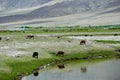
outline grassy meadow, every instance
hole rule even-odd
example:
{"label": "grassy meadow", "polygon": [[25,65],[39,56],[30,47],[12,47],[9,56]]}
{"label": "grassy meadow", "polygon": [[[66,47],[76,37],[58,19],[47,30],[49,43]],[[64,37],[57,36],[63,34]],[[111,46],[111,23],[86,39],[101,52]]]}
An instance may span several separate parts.
{"label": "grassy meadow", "polygon": [[[103,35],[106,36],[110,35],[115,36],[119,36],[120,34],[120,26],[118,25],[109,25],[107,26],[94,26],[84,27],[84,28],[79,26],[61,27],[37,27],[33,28],[29,27],[22,27],[20,28],[25,28],[25,30],[21,30],[5,31],[0,31],[0,37],[2,37],[1,41],[0,42],[0,80],[14,80],[14,78],[21,74],[28,75],[34,71],[35,69],[44,64],[51,62],[55,60],[67,59],[74,58],[80,58],[88,56],[92,56],[105,55],[111,57],[115,57],[113,56],[117,53],[113,50],[118,49],[120,49],[120,41],[102,40],[93,40],[87,41],[86,45],[80,45],[80,40],[78,39],[73,39],[65,37],[67,36],[84,36],[86,35],[99,36]],[[32,58],[32,53],[36,51],[39,52],[39,58],[37,59]],[[59,51],[63,51],[65,52],[65,56],[64,57],[56,56],[56,53]],[[31,34],[36,36],[35,37],[34,39],[26,39],[26,36]],[[6,40],[8,36],[10,40],[6,41]],[[60,38],[59,39],[56,37],[60,36]],[[108,44],[103,44],[106,43]]]}

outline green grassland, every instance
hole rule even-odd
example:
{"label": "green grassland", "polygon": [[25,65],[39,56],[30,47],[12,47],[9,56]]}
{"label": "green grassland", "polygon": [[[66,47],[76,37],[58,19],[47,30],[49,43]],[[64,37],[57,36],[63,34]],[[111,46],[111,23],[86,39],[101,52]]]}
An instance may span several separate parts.
{"label": "green grassland", "polygon": [[120,44],[120,41],[116,41],[108,40],[95,40],[96,42],[107,43],[116,44]]}
{"label": "green grassland", "polygon": [[[0,31],[0,37],[4,38],[0,41],[1,46],[2,45],[6,45],[11,47],[9,48],[12,49],[12,47],[20,45],[21,46],[17,48],[15,48],[15,50],[20,51],[25,51],[30,53],[32,53],[27,55],[17,58],[19,57],[15,57],[3,55],[1,51],[0,60],[0,80],[14,80],[14,78],[21,74],[29,75],[31,73],[37,68],[42,65],[53,61],[56,60],[66,59],[75,58],[80,58],[88,56],[92,56],[105,55],[109,57],[114,57],[116,53],[113,48],[114,48],[114,46],[109,49],[110,48],[99,47],[93,46],[92,44],[84,45],[79,45],[79,41],[80,40],[64,38],[67,36],[70,35],[92,35],[113,35],[117,36],[114,34],[120,35],[119,30],[120,32],[120,25],[110,25],[106,26],[92,26],[84,27],[84,28],[80,26],[75,26],[57,27],[39,27],[33,28],[29,27],[25,27],[27,29],[23,30],[5,31]],[[41,35],[48,34],[52,36],[39,36],[41,37],[36,36],[35,39],[26,39],[26,35],[29,35],[27,34]],[[37,51],[40,52],[40,55],[38,59],[33,59],[32,56],[31,57],[33,51]],[[57,50],[61,50],[65,51],[65,55],[64,57],[56,56],[55,57]],[[100,40],[99,42],[97,39],[97,42],[111,43],[119,44],[120,42],[120,41],[104,41]],[[10,37],[10,39],[9,41],[5,41],[6,37]],[[24,44],[29,46],[27,47],[20,47]],[[62,38],[58,39],[57,40],[57,36],[63,36]],[[120,45],[115,48],[120,49]],[[72,42],[68,42],[69,39]],[[94,59],[94,61],[97,61],[97,59]],[[23,28],[25,28],[24,27],[20,27]],[[83,62],[85,61],[83,60],[82,60]],[[33,45],[34,43],[34,47]],[[14,44],[16,45],[13,45]],[[11,52],[12,54],[12,51]]]}
{"label": "green grassland", "polygon": [[46,34],[44,33],[49,34],[47,33],[51,34],[55,34],[64,33],[68,34],[69,32],[69,34],[73,33],[74,34],[75,33],[80,34],[84,33],[82,34],[87,33],[89,34],[90,33],[100,32],[102,34],[106,33],[111,34],[111,32],[116,33],[120,32],[120,25],[105,25],[103,26],[63,26],[49,27],[41,27],[43,26],[38,27],[24,26],[20,27],[18,30],[8,31],[4,30],[6,31],[0,31],[0,35],[9,34],[15,34],[15,35],[19,34],[23,35],[21,34]]}
{"label": "green grassland", "polygon": [[37,68],[41,65],[51,62],[57,59],[57,60],[64,59],[75,58],[73,57],[77,58],[81,58],[86,56],[90,56],[103,55],[109,55],[110,57],[115,55],[115,53],[110,51],[104,51],[96,52],[96,51],[90,54],[86,53],[77,53],[70,55],[66,55],[64,58],[58,57],[53,56],[53,57],[42,59],[38,58],[40,59],[34,59],[30,57],[25,57],[21,59],[14,58],[10,57],[0,56],[5,59],[1,60],[3,61],[0,61],[1,62],[5,64],[6,64],[6,65],[1,64],[0,66],[3,65],[4,69],[3,67],[3,70],[0,71],[0,80],[14,80],[15,77],[21,74],[27,75],[31,73]]}

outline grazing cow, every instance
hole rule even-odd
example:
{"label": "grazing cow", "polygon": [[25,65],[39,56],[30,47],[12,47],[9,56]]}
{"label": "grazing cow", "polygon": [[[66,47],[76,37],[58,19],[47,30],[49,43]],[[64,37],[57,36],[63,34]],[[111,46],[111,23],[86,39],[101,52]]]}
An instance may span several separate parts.
{"label": "grazing cow", "polygon": [[26,39],[34,39],[34,35],[28,35],[27,34]]}
{"label": "grazing cow", "polygon": [[64,64],[59,64],[57,65],[59,69],[61,69],[65,68]]}
{"label": "grazing cow", "polygon": [[118,36],[118,34],[114,34],[114,36]]}
{"label": "grazing cow", "polygon": [[64,52],[62,51],[57,51],[59,52],[55,55],[58,56],[64,56]]}
{"label": "grazing cow", "polygon": [[33,57],[34,58],[38,58],[38,52],[33,52],[32,58]]}
{"label": "grazing cow", "polygon": [[2,39],[2,37],[0,37],[0,42]]}
{"label": "grazing cow", "polygon": [[81,40],[80,43],[80,45],[85,44],[86,44],[86,40]]}
{"label": "grazing cow", "polygon": [[83,67],[81,67],[81,71],[82,73],[86,73],[87,71],[87,67],[85,66]]}
{"label": "grazing cow", "polygon": [[60,37],[61,36],[56,37],[59,39]]}
{"label": "grazing cow", "polygon": [[87,34],[83,35],[87,37],[88,35]]}

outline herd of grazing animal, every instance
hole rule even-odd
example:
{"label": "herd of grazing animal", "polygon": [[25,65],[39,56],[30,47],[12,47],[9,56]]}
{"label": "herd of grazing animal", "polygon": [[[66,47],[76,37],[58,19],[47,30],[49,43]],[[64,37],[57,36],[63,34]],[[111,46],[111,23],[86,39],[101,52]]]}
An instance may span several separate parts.
{"label": "herd of grazing animal", "polygon": [[[64,51],[58,51],[56,54],[56,56],[59,56],[64,57]],[[39,55],[39,53],[37,52],[33,52],[32,57],[37,59]],[[35,35],[28,35],[27,34],[26,39],[34,39],[35,37]],[[80,45],[82,45],[86,44],[86,40],[81,40],[80,43]],[[10,37],[6,37],[5,41],[9,41],[10,39]],[[56,37],[59,39],[62,37],[58,36]],[[0,42],[2,39],[2,37],[0,37]]]}
{"label": "herd of grazing animal", "polygon": [[[56,54],[56,56],[59,56],[64,57],[65,53],[64,51],[58,51]],[[37,52],[33,52],[32,57],[37,59],[39,55],[39,53]],[[27,34],[26,39],[34,39],[35,37],[35,35],[28,35]],[[80,40],[79,46],[80,45],[86,45],[86,40]],[[6,37],[5,41],[9,41],[10,39],[10,37]],[[57,36],[58,39],[62,38],[60,37],[62,36]],[[0,41],[4,38],[0,37]],[[120,51],[116,51],[116,52],[120,52]],[[71,42],[70,39],[69,42]],[[85,36],[86,36],[86,35],[85,34]]]}
{"label": "herd of grazing animal", "polygon": [[[34,39],[36,37],[33,35],[28,35],[27,34],[26,39]],[[10,39],[10,37],[6,37],[5,40],[5,41],[9,41]],[[0,41],[4,38],[0,37]]]}

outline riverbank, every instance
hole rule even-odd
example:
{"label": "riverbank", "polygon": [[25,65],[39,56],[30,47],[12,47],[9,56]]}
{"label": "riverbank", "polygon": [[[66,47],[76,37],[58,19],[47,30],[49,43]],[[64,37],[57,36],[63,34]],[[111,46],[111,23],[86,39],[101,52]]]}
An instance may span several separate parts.
{"label": "riverbank", "polygon": [[[65,55],[65,57],[56,57],[54,56],[50,58],[42,59],[38,58],[40,59],[34,59],[29,57],[25,57],[21,59],[12,58],[11,56],[11,58],[9,57],[5,58],[7,57],[4,57],[5,61],[3,61],[8,67],[8,69],[5,73],[4,71],[6,70],[3,70],[0,74],[0,79],[3,80],[13,80],[17,77],[18,77],[31,74],[32,72],[43,65],[48,64],[52,62],[58,61],[58,62],[62,60],[62,61],[73,60],[78,60],[76,59],[81,60],[79,59],[84,60],[96,59],[101,58],[108,58],[115,57],[115,54],[117,53],[110,51],[102,51],[98,52],[97,51],[93,52],[89,53],[91,54],[85,53],[84,54],[82,53],[83,54],[78,53],[70,55]],[[104,56],[106,57],[101,57]]]}
{"label": "riverbank", "polygon": [[[23,80],[45,80],[43,79],[47,80],[49,79],[52,80],[59,80],[63,79],[67,80],[71,79],[69,80],[77,80],[81,79],[86,80],[112,80],[116,79],[119,80],[119,76],[120,70],[119,68],[120,64],[120,59],[110,58],[101,58],[99,59],[82,60],[72,60],[64,62],[58,63],[59,64],[50,65],[50,66],[43,69],[37,70],[35,70],[32,74],[24,76],[22,79]],[[111,72],[112,70],[112,74]]]}

